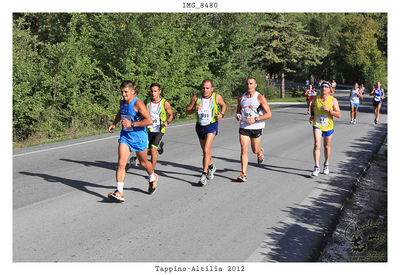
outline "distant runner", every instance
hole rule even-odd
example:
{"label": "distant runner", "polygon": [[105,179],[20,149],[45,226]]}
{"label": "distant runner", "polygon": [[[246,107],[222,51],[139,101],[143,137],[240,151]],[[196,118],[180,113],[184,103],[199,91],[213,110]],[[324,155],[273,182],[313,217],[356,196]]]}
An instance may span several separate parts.
{"label": "distant runner", "polygon": [[335,80],[332,80],[331,85],[331,94],[334,94],[335,93],[336,85],[337,85]]}
{"label": "distant runner", "polygon": [[[223,118],[226,110],[226,105],[221,95],[214,92],[213,81],[207,79],[202,82],[201,89],[201,94],[195,94],[192,98],[190,103],[186,109],[186,114],[191,114],[196,113],[197,117],[197,121],[195,129],[203,152],[203,171],[200,179],[198,183],[202,186],[206,185],[208,180],[214,179],[214,174],[216,170],[216,166],[212,162],[212,158],[211,149],[213,141],[218,132],[218,121]],[[221,111],[217,110],[219,105],[221,107]]]}
{"label": "distant runner", "polygon": [[316,95],[314,90],[313,89],[312,85],[309,85],[308,88],[309,88],[305,93],[306,97],[307,109],[307,114],[310,114],[311,110],[311,104],[313,96],[315,96]]}
{"label": "distant runner", "polygon": [[381,86],[381,84],[378,80],[377,85],[376,89],[375,86],[370,94],[370,96],[374,96],[373,101],[374,113],[375,117],[374,122],[376,124],[378,124],[379,117],[380,113],[380,109],[382,105],[382,102],[385,96],[383,87],[382,89]]}
{"label": "distant runner", "polygon": [[257,155],[257,161],[259,166],[264,160],[264,148],[260,148],[260,142],[263,129],[265,126],[265,120],[271,118],[272,114],[270,108],[266,99],[263,95],[256,91],[257,83],[254,78],[249,78],[247,81],[247,92],[238,97],[238,101],[236,118],[240,123],[239,134],[241,149],[241,172],[237,179],[239,182],[248,182],[247,176],[248,156],[248,145],[251,143],[252,152]]}
{"label": "distant runner", "polygon": [[363,97],[361,99],[360,97],[360,102],[363,103],[363,99],[365,92],[365,88],[364,84],[361,84],[360,87],[360,89],[362,93]]}
{"label": "distant runner", "polygon": [[350,124],[351,124],[355,125],[356,123],[357,116],[359,104],[360,104],[360,97],[362,100],[363,96],[361,89],[359,89],[358,83],[355,83],[353,88],[350,92],[349,98],[350,100],[350,117],[351,119]]}
{"label": "distant runner", "polygon": [[310,124],[313,124],[314,145],[313,154],[315,166],[312,175],[317,177],[320,172],[319,163],[320,155],[321,140],[323,136],[324,144],[324,152],[325,158],[323,174],[329,174],[329,160],[331,152],[331,147],[330,145],[334,129],[333,117],[339,118],[341,117],[341,113],[337,99],[330,95],[330,90],[331,88],[329,82],[321,82],[321,94],[315,97],[312,102],[312,112],[310,118]]}

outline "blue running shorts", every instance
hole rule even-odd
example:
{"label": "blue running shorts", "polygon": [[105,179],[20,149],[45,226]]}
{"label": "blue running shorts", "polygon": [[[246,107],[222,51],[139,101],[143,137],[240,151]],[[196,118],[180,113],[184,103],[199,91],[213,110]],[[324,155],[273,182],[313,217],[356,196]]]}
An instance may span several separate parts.
{"label": "blue running shorts", "polygon": [[[334,129],[327,131],[322,131],[322,136],[329,136],[333,134],[334,133]],[[321,129],[319,127],[313,126],[313,129]]]}
{"label": "blue running shorts", "polygon": [[197,135],[198,135],[199,139],[203,139],[202,140],[206,139],[206,135],[209,133],[216,135],[218,134],[218,122],[218,121],[205,126],[202,126],[198,123],[196,123],[196,127],[195,127]]}
{"label": "blue running shorts", "polygon": [[148,145],[148,135],[147,131],[143,130],[140,131],[130,131],[132,132],[121,131],[119,140],[117,141],[120,143],[125,143],[129,148],[131,152],[133,151],[137,151],[141,152],[147,149]]}

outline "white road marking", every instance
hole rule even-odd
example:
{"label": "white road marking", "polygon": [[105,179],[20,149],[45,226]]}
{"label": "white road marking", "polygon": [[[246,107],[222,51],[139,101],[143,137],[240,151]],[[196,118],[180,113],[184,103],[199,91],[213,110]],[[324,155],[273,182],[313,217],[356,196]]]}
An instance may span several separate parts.
{"label": "white road marking", "polygon": [[[66,148],[80,145],[95,142],[105,140],[113,138],[119,138],[119,136],[109,136],[111,137],[107,137],[93,140],[81,142],[76,143],[67,145],[60,146],[44,149],[30,152],[13,155],[13,157],[25,156],[27,155],[44,152],[53,150]],[[196,124],[194,123],[188,123],[186,124],[174,125],[167,127],[170,128],[174,128],[186,126],[191,126]],[[231,119],[235,117],[231,117],[230,118],[226,118],[223,120]]]}

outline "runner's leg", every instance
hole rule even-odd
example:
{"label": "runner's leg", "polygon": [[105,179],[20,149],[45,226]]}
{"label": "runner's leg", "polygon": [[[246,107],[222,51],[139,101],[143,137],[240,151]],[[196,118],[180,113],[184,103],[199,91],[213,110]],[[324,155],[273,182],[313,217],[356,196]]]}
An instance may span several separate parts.
{"label": "runner's leg", "polygon": [[152,146],[151,149],[151,161],[153,169],[154,171],[155,169],[158,157],[158,148]]}
{"label": "runner's leg", "polygon": [[130,155],[130,151],[129,146],[122,142],[120,142],[118,148],[118,165],[116,173],[116,180],[121,183],[124,182],[125,177],[126,173],[126,166],[128,159]]}
{"label": "runner's leg", "polygon": [[320,152],[321,143],[322,131],[319,129],[313,129],[314,141],[314,146],[313,153],[315,166],[319,166]]}
{"label": "runner's leg", "polygon": [[203,159],[202,164],[203,162],[203,172],[206,173],[207,173],[209,165],[211,165],[212,161],[211,149],[213,141],[215,137],[215,134],[211,133],[207,133],[205,139],[199,139],[200,143],[203,153]]}
{"label": "runner's leg", "polygon": [[241,167],[242,173],[246,174],[247,170],[248,162],[248,153],[247,155],[248,150],[248,146],[250,142],[250,136],[240,135],[240,139],[241,151]]}
{"label": "runner's leg", "polygon": [[327,165],[329,164],[329,161],[331,153],[331,143],[332,135],[328,136],[323,137],[324,141],[324,152],[325,160],[324,164]]}
{"label": "runner's leg", "polygon": [[381,103],[379,104],[378,105],[376,109],[376,119],[379,120],[380,113],[380,109],[382,104]]}

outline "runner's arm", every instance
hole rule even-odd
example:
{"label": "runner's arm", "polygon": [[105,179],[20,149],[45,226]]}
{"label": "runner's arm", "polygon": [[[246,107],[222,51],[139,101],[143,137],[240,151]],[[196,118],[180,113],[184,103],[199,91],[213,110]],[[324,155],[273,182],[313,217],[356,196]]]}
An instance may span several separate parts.
{"label": "runner's arm", "polygon": [[333,110],[328,112],[330,113],[330,114],[335,117],[340,119],[341,117],[341,113],[338,102],[336,98],[333,98],[332,102],[333,108]]}
{"label": "runner's arm", "polygon": [[375,92],[375,89],[374,87],[370,94],[371,97]]}
{"label": "runner's arm", "polygon": [[197,98],[197,97],[196,93],[192,98],[190,103],[187,107],[186,110],[186,114],[192,114],[197,112],[196,108],[195,107],[196,102]]}
{"label": "runner's arm", "polygon": [[310,124],[312,124],[314,119],[314,107],[316,98],[315,95],[312,99],[310,108],[311,112],[309,120]]}
{"label": "runner's arm", "polygon": [[272,117],[272,114],[268,103],[264,95],[260,94],[259,93],[258,98],[257,98],[265,113],[265,114],[262,115],[258,117],[258,120],[266,120]]}
{"label": "runner's arm", "polygon": [[238,97],[237,110],[236,114],[236,118],[239,122],[241,119],[241,106],[240,101],[241,103],[242,96],[240,96]]}
{"label": "runner's arm", "polygon": [[385,95],[383,87],[382,90],[382,101],[385,97]]}
{"label": "runner's arm", "polygon": [[117,113],[113,123],[109,126],[108,130],[111,134],[112,133],[114,132],[112,131],[116,126],[116,124],[120,121],[121,117],[120,109]]}
{"label": "runner's arm", "polygon": [[359,88],[358,94],[361,99],[363,99],[363,95],[361,90]]}
{"label": "runner's arm", "polygon": [[[172,109],[170,104],[167,100],[166,102],[165,100],[164,107],[168,115],[168,119],[165,121],[164,121],[164,126],[167,126],[173,121],[174,117]],[[166,124],[167,122],[167,125],[165,125]]]}
{"label": "runner's arm", "polygon": [[144,127],[152,124],[152,120],[150,115],[144,103],[139,99],[135,102],[134,109],[138,108],[137,109],[137,110],[141,115],[143,118],[143,120],[139,121],[132,122],[130,121],[127,123],[132,124],[127,126],[134,127]]}
{"label": "runner's arm", "polygon": [[226,111],[226,104],[223,99],[221,95],[217,94],[215,95],[216,99],[216,103],[221,107],[221,112],[218,112],[217,117],[216,115],[217,120],[221,120],[223,117]]}

